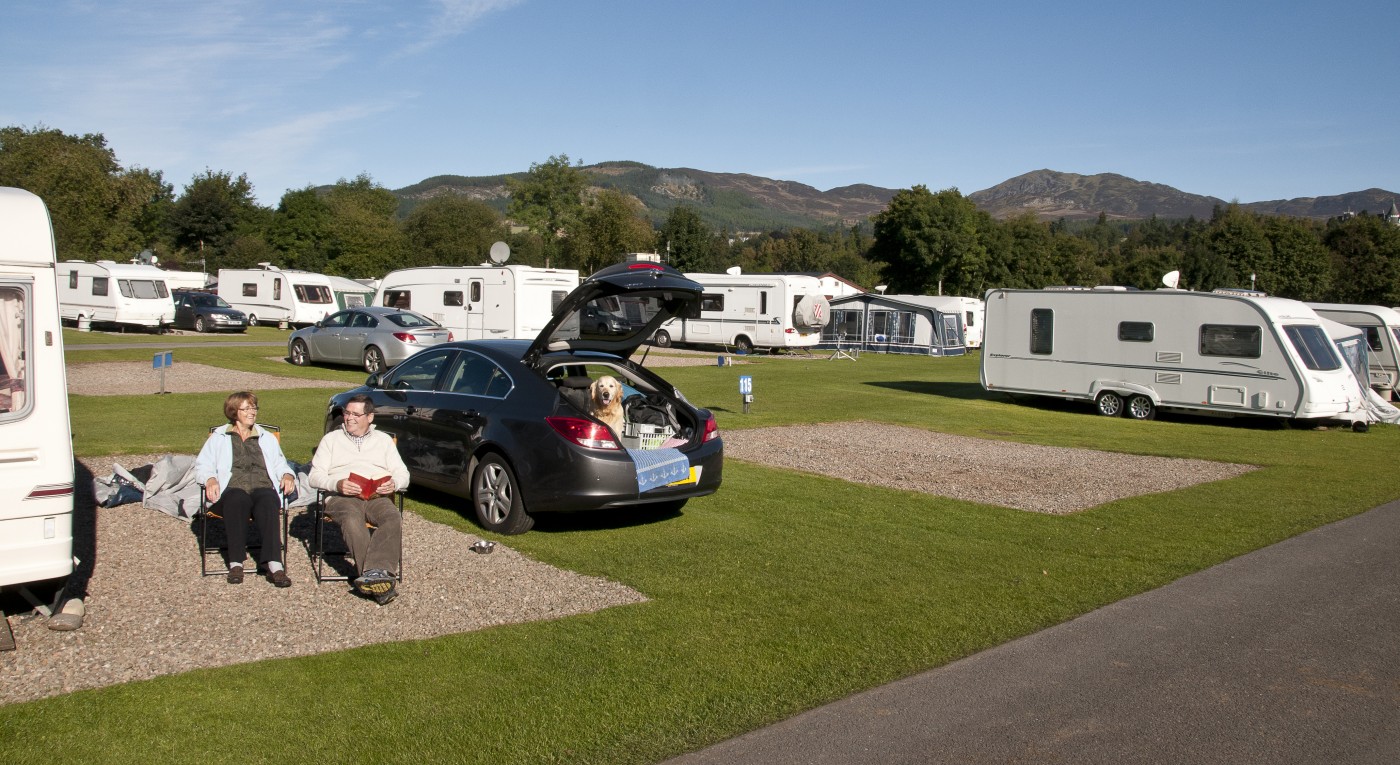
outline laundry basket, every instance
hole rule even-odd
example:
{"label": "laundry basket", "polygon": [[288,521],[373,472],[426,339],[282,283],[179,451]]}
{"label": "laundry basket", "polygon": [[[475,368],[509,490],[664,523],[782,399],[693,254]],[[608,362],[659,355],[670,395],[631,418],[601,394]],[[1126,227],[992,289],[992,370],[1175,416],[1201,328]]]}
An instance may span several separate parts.
{"label": "laundry basket", "polygon": [[675,433],[671,428],[664,426],[629,422],[624,425],[623,441],[625,448],[645,450],[650,450],[660,448],[662,444]]}

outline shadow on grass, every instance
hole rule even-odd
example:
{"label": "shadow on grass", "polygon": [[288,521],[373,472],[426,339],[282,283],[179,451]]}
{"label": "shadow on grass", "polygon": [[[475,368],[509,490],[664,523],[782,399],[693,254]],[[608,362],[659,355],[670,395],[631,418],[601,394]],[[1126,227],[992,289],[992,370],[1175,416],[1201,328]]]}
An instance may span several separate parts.
{"label": "shadow on grass", "polygon": [[968,400],[992,400],[1000,398],[1004,400],[1004,394],[987,392],[977,383],[926,381],[910,380],[912,381],[880,381],[867,383],[870,385],[920,395],[933,395]]}
{"label": "shadow on grass", "polygon": [[[536,522],[529,533],[552,533],[613,530],[647,525],[680,517],[682,502],[661,502],[651,504],[577,512],[531,512]],[[413,499],[457,515],[466,520],[478,534],[488,533],[478,522],[469,500],[418,485],[409,489],[409,496]]]}
{"label": "shadow on grass", "polygon": [[[1277,417],[1243,415],[1237,416],[1204,414],[1178,410],[1164,411],[1158,410],[1154,418],[1166,422],[1190,425],[1198,425],[1262,431],[1279,430],[1294,427],[1309,429],[1316,425]],[[1099,416],[1092,401],[1066,399],[1050,396],[1036,396],[1020,394],[1011,394],[998,392],[982,397],[991,400],[1000,400],[1012,405],[1045,412],[1057,412],[1095,417]]]}

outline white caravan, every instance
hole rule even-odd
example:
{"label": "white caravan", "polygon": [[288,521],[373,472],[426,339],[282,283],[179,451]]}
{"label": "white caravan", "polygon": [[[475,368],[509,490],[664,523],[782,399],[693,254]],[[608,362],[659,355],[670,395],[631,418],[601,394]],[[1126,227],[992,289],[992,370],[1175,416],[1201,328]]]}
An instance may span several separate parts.
{"label": "white caravan", "polygon": [[1395,397],[1395,389],[1400,380],[1400,312],[1393,308],[1371,305],[1307,303],[1320,316],[1363,331],[1368,345],[1369,385],[1388,401]]}
{"label": "white caravan", "polygon": [[1100,287],[1036,290],[992,289],[985,296],[987,311],[980,379],[985,390],[1094,401],[1100,414],[1147,420],[1160,408],[1318,420],[1346,420],[1362,426],[1368,419],[1360,385],[1340,358],[1317,314],[1301,302],[1231,289],[1207,293],[1170,289],[1142,291]]}
{"label": "white caravan", "polygon": [[981,348],[983,340],[983,326],[985,322],[985,302],[979,298],[957,297],[962,309],[964,338],[965,346],[970,349]]}
{"label": "white caravan", "polygon": [[106,260],[91,262],[68,260],[57,265],[58,298],[62,320],[76,323],[81,330],[93,324],[112,324],[148,327],[160,327],[173,322],[175,306],[163,270],[151,265],[122,263]]}
{"label": "white caravan", "polygon": [[41,199],[26,191],[0,187],[0,435],[0,586],[26,584],[65,577],[73,572],[73,537],[74,469],[58,296],[54,245],[48,213]]}
{"label": "white caravan", "polygon": [[257,269],[219,269],[217,294],[233,307],[247,314],[249,326],[286,323],[291,325],[304,326],[314,324],[339,309],[334,297],[330,280],[322,274],[292,269],[284,270],[263,262]]}
{"label": "white caravan", "polygon": [[535,338],[551,319],[554,309],[579,283],[579,271],[570,269],[551,269],[520,265],[482,265],[476,266],[433,266],[395,270],[381,280],[373,301],[378,306],[406,308],[430,318],[452,331],[454,339]]}
{"label": "white caravan", "polygon": [[821,330],[830,320],[830,307],[818,278],[805,275],[771,274],[723,274],[685,273],[686,277],[699,283],[705,288],[700,300],[687,313],[667,321],[653,335],[653,342],[662,348],[675,344],[700,344],[734,346],[743,353],[762,347],[775,352],[785,348],[810,348],[821,342]]}

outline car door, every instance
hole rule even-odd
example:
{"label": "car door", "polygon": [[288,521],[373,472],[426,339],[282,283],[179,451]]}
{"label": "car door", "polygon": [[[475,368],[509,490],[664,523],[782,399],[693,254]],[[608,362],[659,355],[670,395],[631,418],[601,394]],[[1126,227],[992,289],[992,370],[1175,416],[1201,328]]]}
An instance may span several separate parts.
{"label": "car door", "polygon": [[467,473],[470,457],[480,443],[489,419],[515,385],[509,374],[493,361],[469,349],[463,349],[448,363],[435,396],[435,406],[430,410],[420,408],[413,415],[421,447],[431,453],[432,459],[423,461],[424,478],[443,487],[465,486],[470,477]]}
{"label": "car door", "polygon": [[194,323],[194,314],[190,296],[186,294],[180,296],[176,299],[175,308],[175,326],[182,328],[192,328]]}
{"label": "car door", "polygon": [[363,312],[355,311],[352,316],[346,328],[340,331],[341,337],[341,350],[342,358],[348,363],[359,363],[368,340],[368,336],[378,324],[378,318]]}
{"label": "car door", "polygon": [[341,334],[351,317],[351,311],[343,311],[331,315],[315,325],[306,337],[312,361],[326,361],[343,364],[345,361],[341,347]]}
{"label": "car door", "polygon": [[424,475],[432,476],[442,472],[436,468],[436,461],[442,458],[421,437],[419,424],[422,419],[431,418],[438,404],[438,381],[448,363],[457,353],[456,348],[428,349],[412,357],[384,376],[373,396],[375,403],[375,426],[395,436],[398,441],[399,452],[417,480]]}

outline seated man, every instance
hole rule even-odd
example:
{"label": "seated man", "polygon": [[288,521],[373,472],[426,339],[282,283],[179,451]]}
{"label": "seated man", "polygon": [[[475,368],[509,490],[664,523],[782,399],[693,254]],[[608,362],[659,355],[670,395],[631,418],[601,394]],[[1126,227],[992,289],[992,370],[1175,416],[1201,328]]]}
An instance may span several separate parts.
{"label": "seated man", "polygon": [[[373,402],[367,395],[357,395],[345,405],[343,427],[327,433],[320,442],[312,458],[308,480],[310,486],[329,492],[324,509],[340,527],[355,563],[358,575],[353,582],[355,590],[384,606],[396,596],[395,577],[401,543],[401,515],[389,495],[408,486],[409,473],[391,436],[373,429]],[[371,481],[385,478],[369,499],[362,499],[363,486],[352,475]],[[376,527],[373,535],[366,527],[366,522]]]}

